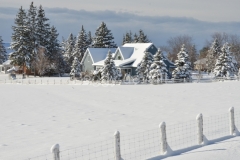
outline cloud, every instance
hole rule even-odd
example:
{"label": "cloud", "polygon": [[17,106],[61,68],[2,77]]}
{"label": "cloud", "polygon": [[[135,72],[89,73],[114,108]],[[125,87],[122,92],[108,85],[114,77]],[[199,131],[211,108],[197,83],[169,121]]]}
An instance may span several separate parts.
{"label": "cloud", "polygon": [[[122,39],[123,34],[130,30],[134,33],[139,31],[139,29],[143,29],[148,36],[150,40],[158,46],[165,45],[166,41],[171,37],[179,35],[186,34],[192,36],[199,50],[204,44],[207,38],[208,40],[211,34],[215,32],[224,32],[232,34],[236,34],[240,35],[240,22],[210,22],[202,21],[189,17],[181,17],[159,16],[142,16],[131,13],[121,11],[117,12],[109,10],[100,11],[73,10],[65,8],[44,8],[46,12],[46,16],[50,19],[50,24],[56,26],[60,35],[59,40],[62,36],[66,38],[71,33],[77,35],[82,25],[84,25],[84,27],[87,31],[91,31],[93,36],[96,29],[100,24],[103,20],[107,25],[109,29],[111,29],[113,34],[115,38],[115,42],[119,45],[121,45]],[[5,41],[10,41],[11,33],[12,32],[11,27],[13,25],[15,16],[19,9],[13,8],[8,8],[0,7],[0,18],[1,24],[0,28],[2,36]]]}

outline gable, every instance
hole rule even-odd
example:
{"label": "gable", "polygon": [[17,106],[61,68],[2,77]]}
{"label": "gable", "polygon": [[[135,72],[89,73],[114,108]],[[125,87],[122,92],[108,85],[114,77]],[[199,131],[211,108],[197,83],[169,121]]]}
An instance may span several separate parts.
{"label": "gable", "polygon": [[114,60],[123,60],[123,58],[119,50],[120,49],[118,49],[114,57]]}
{"label": "gable", "polygon": [[147,50],[148,53],[149,51],[152,55],[156,55],[154,54],[159,50],[152,44]]}

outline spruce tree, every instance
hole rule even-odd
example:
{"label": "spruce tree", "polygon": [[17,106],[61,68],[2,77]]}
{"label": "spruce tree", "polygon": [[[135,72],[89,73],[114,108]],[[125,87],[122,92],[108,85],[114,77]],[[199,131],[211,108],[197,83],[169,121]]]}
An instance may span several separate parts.
{"label": "spruce tree", "polygon": [[81,69],[81,65],[77,57],[74,57],[73,63],[72,63],[70,75],[75,77],[79,77],[80,75]]}
{"label": "spruce tree", "polygon": [[143,30],[140,29],[139,31],[138,42],[136,43],[149,43],[150,42],[147,37],[148,36],[144,34]]}
{"label": "spruce tree", "polygon": [[131,30],[128,34],[128,32],[124,35],[123,36],[123,42],[122,43],[123,45],[127,43],[132,43],[133,39],[132,41],[132,35]]}
{"label": "spruce tree", "polygon": [[215,67],[216,61],[218,57],[219,56],[221,51],[218,40],[216,39],[215,39],[210,48],[208,51],[208,53],[206,57],[207,59],[207,68],[209,72],[213,72],[213,71]]}
{"label": "spruce tree", "polygon": [[85,31],[83,25],[81,29],[81,30],[78,35],[77,40],[74,47],[73,54],[72,56],[75,57],[77,57],[79,61],[81,61],[84,54],[87,49],[89,44],[88,45],[87,35]]}
{"label": "spruce tree", "polygon": [[116,80],[120,78],[120,74],[115,65],[112,55],[111,51],[109,49],[106,59],[104,61],[104,65],[100,70],[101,76],[101,80]]}
{"label": "spruce tree", "polygon": [[7,59],[7,53],[5,47],[3,43],[2,37],[0,35],[0,64],[4,63]]}
{"label": "spruce tree", "polygon": [[233,57],[231,56],[232,54],[230,51],[230,45],[229,47],[228,43],[225,43],[222,48],[219,56],[216,61],[215,67],[214,69],[214,73],[216,77],[233,77],[235,73],[236,74],[238,69],[237,68],[234,64],[233,61]]}
{"label": "spruce tree", "polygon": [[150,69],[150,65],[151,66],[153,61],[153,57],[152,57],[151,53],[145,51],[144,55],[141,62],[139,63],[137,68],[136,70],[138,78],[140,82],[143,81],[148,80],[149,73]]}
{"label": "spruce tree", "polygon": [[185,46],[183,43],[181,50],[177,55],[177,59],[178,58],[175,62],[176,67],[177,67],[173,72],[172,74],[174,79],[187,79],[185,80],[190,81],[191,79],[191,62],[190,64],[189,59],[188,52],[186,50]]}
{"label": "spruce tree", "polygon": [[111,30],[109,30],[104,22],[102,22],[100,26],[97,29],[95,33],[95,36],[93,44],[93,48],[117,48],[117,45],[113,42],[114,38],[111,32]]}
{"label": "spruce tree", "polygon": [[91,32],[90,30],[87,35],[87,37],[88,47],[92,47],[92,40],[93,42]]}
{"label": "spruce tree", "polygon": [[69,73],[71,68],[72,62],[74,58],[72,55],[75,43],[75,42],[74,38],[75,39],[72,33],[69,35],[69,37],[66,42],[65,46],[64,57],[66,64],[66,72],[67,72]]}
{"label": "spruce tree", "polygon": [[12,64],[15,64],[19,66],[24,66],[24,65],[29,68],[31,63],[32,55],[29,48],[29,30],[27,26],[27,18],[26,13],[23,9],[22,7],[21,7],[15,19],[15,25],[12,27],[13,31],[12,37],[11,48],[13,51],[9,58],[12,60]]}
{"label": "spruce tree", "polygon": [[138,43],[138,36],[135,32],[134,36],[133,43]]}
{"label": "spruce tree", "polygon": [[49,49],[49,44],[50,46],[49,42],[50,26],[48,22],[49,19],[45,17],[45,12],[42,7],[41,4],[38,10],[37,18],[36,19],[37,23],[36,28],[36,38],[37,44],[43,46],[48,49]]}
{"label": "spruce tree", "polygon": [[153,62],[150,67],[149,76],[149,78],[153,80],[153,81],[158,79],[158,81],[161,77],[161,79],[165,79],[169,73],[168,72],[167,67],[166,69],[166,65],[163,60],[164,60],[164,57],[161,50],[160,51],[160,47],[154,56],[153,55],[154,59],[153,57]]}

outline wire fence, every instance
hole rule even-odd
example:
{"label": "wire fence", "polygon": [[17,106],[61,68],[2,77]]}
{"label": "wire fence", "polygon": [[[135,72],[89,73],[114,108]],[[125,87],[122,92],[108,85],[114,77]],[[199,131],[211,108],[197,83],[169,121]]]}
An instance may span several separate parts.
{"label": "wire fence", "polygon": [[[166,125],[165,129],[159,128],[138,133],[130,135],[119,135],[119,139],[114,138],[99,142],[66,150],[58,151],[60,157],[56,158],[57,155],[49,154],[27,159],[30,160],[97,160],[122,160],[120,159],[128,160],[132,160],[151,159],[151,157],[155,157],[160,156],[165,152],[164,149],[164,143],[174,152],[185,149],[202,145],[204,144],[204,139],[199,145],[199,137],[201,133],[199,130],[199,120],[192,120],[194,121],[185,122],[177,124],[170,125]],[[202,130],[202,136],[206,137],[208,141],[216,141],[217,139],[231,136],[238,135],[238,128],[240,128],[240,111],[235,113],[233,108],[233,114],[228,114],[232,112],[229,109],[229,113],[208,117],[203,117]],[[233,128],[234,133],[229,132]],[[165,131],[166,137],[162,136]]]}
{"label": "wire fence", "polygon": [[234,77],[230,78],[222,77],[215,78],[210,76],[211,77],[204,78],[192,77],[194,78],[190,80],[182,79],[159,79],[153,82],[154,81],[148,80],[144,81],[140,81],[133,77],[128,79],[122,80],[105,80],[101,81],[97,80],[96,81],[92,80],[83,80],[85,79],[79,80],[71,80],[67,78],[31,78],[23,79],[19,78],[12,80],[14,79],[0,79],[0,84],[16,84],[35,85],[92,85],[96,86],[101,85],[152,85],[152,84],[156,85],[169,84],[188,83],[208,83],[217,82],[230,81],[234,80],[235,81],[239,81],[239,77]]}

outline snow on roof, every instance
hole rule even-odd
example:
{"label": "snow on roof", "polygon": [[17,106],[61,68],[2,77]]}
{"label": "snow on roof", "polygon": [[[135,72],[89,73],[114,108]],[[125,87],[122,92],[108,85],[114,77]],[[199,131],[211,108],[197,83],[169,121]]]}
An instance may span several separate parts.
{"label": "snow on roof", "polygon": [[109,50],[113,53],[115,53],[116,49],[117,48],[88,48],[88,50],[90,54],[91,58],[92,56],[93,63],[95,63],[101,61],[105,59],[107,55]]}
{"label": "snow on roof", "polygon": [[10,62],[11,64],[12,60],[8,60],[6,61],[1,65],[11,65]]}
{"label": "snow on roof", "polygon": [[132,65],[132,67],[137,67],[138,65],[141,61],[144,55],[144,53],[147,49],[153,45],[153,43],[127,43],[122,46],[123,47],[133,47],[134,49],[134,51],[130,58],[132,59],[136,59],[135,61]]}
{"label": "snow on roof", "polygon": [[134,47],[119,47],[119,50],[123,56],[124,59],[127,59],[131,57],[134,51]]}

